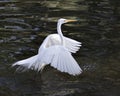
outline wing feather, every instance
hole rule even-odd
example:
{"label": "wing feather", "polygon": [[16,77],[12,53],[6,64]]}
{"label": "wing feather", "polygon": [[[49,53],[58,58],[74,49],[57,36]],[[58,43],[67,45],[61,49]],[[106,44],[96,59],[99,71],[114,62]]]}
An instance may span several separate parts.
{"label": "wing feather", "polygon": [[82,43],[75,40],[71,39],[67,37],[64,37],[65,45],[65,46],[70,52],[75,53],[79,50],[82,45],[81,46]]}
{"label": "wing feather", "polygon": [[55,68],[57,68],[59,71],[68,73],[72,75],[77,75],[81,73],[82,71],[78,64],[75,60],[71,54],[71,53],[75,53],[79,50],[81,46],[81,42],[79,42],[75,40],[65,37],[63,37],[63,39],[65,43],[65,46],[61,45],[61,40],[58,34],[52,34],[54,35],[49,35],[43,42],[39,49],[39,50],[38,54],[34,56],[27,59],[22,60],[17,62],[13,64],[13,66],[18,65],[20,65],[17,70],[24,70],[22,71],[29,69],[33,69],[39,71],[43,69],[45,65],[48,65],[49,64]]}
{"label": "wing feather", "polygon": [[[63,36],[63,38],[65,45],[64,45],[71,53],[75,53],[79,50],[82,45],[81,44],[83,43],[80,42],[67,37]],[[46,38],[41,46],[42,47],[46,48],[56,45],[61,45],[61,40],[59,35],[57,34],[53,34],[51,35],[50,35]]]}
{"label": "wing feather", "polygon": [[[70,52],[63,46],[58,46],[60,45],[56,46],[52,46],[48,48],[46,52],[48,52],[45,54],[47,55],[47,53],[48,53],[52,51],[50,50],[54,49],[54,53],[52,54],[51,55],[51,56],[53,59],[52,58],[50,63],[52,67],[53,65],[53,67],[58,69],[58,70],[62,72],[66,72],[72,75],[77,75],[81,73],[82,71],[82,70],[79,66],[75,60],[72,56]],[[57,62],[57,67],[55,63]],[[55,57],[60,56],[57,58]]]}

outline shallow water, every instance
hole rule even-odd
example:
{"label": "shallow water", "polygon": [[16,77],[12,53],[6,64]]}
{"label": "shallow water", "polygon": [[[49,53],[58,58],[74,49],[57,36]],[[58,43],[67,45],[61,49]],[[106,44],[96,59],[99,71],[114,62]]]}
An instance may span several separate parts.
{"label": "shallow water", "polygon": [[[119,45],[120,39],[120,22],[118,19],[120,15],[120,4],[119,0],[114,0],[114,2],[111,0],[66,0],[62,1],[58,0],[26,0],[28,1],[20,0],[1,0],[0,3],[0,48],[1,52],[0,57],[0,96],[120,96],[119,88],[120,90],[120,66],[119,68],[120,62],[120,53],[119,49],[120,49]],[[20,73],[15,72],[15,68],[11,68],[11,64],[19,60],[27,58],[36,54],[40,45],[45,37],[50,34],[56,33],[56,25],[57,19],[61,18],[76,19],[78,20],[78,22],[65,24],[62,28],[64,35],[70,38],[72,38],[82,42],[82,46],[80,51],[73,55],[76,59],[80,65],[84,72],[81,75],[74,77],[64,73],[62,73],[53,68],[48,66],[43,70],[42,74],[31,71]]]}

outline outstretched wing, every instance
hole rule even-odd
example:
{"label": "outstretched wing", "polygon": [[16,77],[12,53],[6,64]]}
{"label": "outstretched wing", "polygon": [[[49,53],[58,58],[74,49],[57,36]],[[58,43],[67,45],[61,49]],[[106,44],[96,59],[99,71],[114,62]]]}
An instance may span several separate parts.
{"label": "outstretched wing", "polygon": [[19,65],[18,69],[16,70],[21,71],[19,70],[24,71],[28,69],[31,69],[39,71],[43,69],[47,64],[51,64],[51,66],[52,66],[63,72],[66,72],[73,75],[79,74],[81,73],[81,69],[75,60],[72,56],[70,52],[74,53],[79,50],[79,48],[81,45],[81,43],[72,39],[66,37],[62,37],[64,38],[65,45],[63,47],[61,44],[61,40],[58,34],[52,34],[54,35],[49,35],[44,41],[39,49],[39,50],[38,54],[34,56],[27,59],[22,60],[17,62],[13,64],[13,66],[18,65]]}
{"label": "outstretched wing", "polygon": [[67,37],[64,37],[65,46],[70,52],[75,53],[79,50],[82,45],[81,46],[82,43]]}
{"label": "outstretched wing", "polygon": [[[68,51],[72,53],[76,53],[80,48],[82,45],[80,44],[82,43],[77,41],[64,36],[63,35],[64,45],[68,50]],[[41,46],[41,48],[47,48],[51,46],[57,45],[61,45],[61,39],[59,35],[57,34],[54,34],[50,35],[46,38]]]}
{"label": "outstretched wing", "polygon": [[59,45],[54,45],[56,46],[52,46],[43,50],[42,53],[39,53],[38,60],[39,60],[38,62],[42,64],[42,63],[45,64],[49,64],[55,68],[57,68],[59,71],[68,73],[72,75],[77,75],[81,73],[82,71],[75,59],[74,59],[69,51],[63,46]]}
{"label": "outstretched wing", "polygon": [[16,70],[17,71],[23,72],[29,69],[33,69],[32,68],[31,66],[36,63],[38,56],[39,55],[34,55],[36,56],[33,56],[29,58],[22,60],[18,61],[12,65],[12,67],[17,65],[18,66]]}

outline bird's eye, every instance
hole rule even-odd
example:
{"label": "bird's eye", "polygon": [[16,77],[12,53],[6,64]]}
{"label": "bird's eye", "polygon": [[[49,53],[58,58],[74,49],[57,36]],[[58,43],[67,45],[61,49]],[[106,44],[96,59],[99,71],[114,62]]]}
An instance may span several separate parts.
{"label": "bird's eye", "polygon": [[64,23],[66,23],[66,20],[64,20]]}

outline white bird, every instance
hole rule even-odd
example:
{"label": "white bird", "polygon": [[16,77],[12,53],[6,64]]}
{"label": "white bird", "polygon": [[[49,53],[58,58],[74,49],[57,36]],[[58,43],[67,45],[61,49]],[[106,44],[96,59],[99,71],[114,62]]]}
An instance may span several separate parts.
{"label": "white bird", "polygon": [[41,45],[38,51],[38,54],[27,59],[22,60],[17,62],[12,65],[13,66],[19,65],[18,66],[17,71],[25,71],[29,69],[40,71],[47,65],[49,64],[53,67],[59,70],[59,71],[67,73],[71,75],[78,75],[82,73],[82,69],[80,68],[78,63],[76,61],[71,54],[74,53],[79,50],[81,46],[81,42],[79,42],[75,40],[71,39],[67,37],[63,36],[61,29],[61,25],[68,22],[73,22],[77,20],[69,20],[61,18],[61,19],[58,20],[57,26],[57,30],[58,34],[51,34],[47,36]]}

